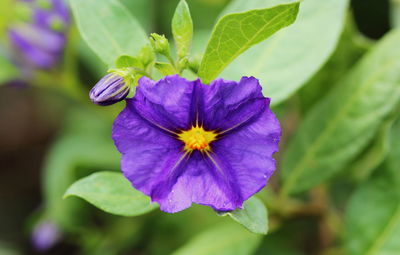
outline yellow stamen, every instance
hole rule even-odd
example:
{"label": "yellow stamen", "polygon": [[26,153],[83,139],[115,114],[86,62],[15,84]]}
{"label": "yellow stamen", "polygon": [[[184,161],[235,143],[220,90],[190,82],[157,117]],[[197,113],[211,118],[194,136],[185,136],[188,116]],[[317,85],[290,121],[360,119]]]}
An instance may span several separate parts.
{"label": "yellow stamen", "polygon": [[203,129],[203,127],[199,127],[197,123],[196,126],[192,126],[191,130],[183,131],[178,135],[179,140],[181,140],[185,145],[184,149],[187,151],[199,150],[202,151],[211,151],[210,144],[212,141],[216,140],[217,134],[212,131],[207,131]]}

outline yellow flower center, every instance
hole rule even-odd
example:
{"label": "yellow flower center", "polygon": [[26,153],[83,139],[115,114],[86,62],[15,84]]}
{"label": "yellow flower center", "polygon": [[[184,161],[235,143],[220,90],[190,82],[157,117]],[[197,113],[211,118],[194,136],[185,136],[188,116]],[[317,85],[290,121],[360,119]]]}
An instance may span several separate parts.
{"label": "yellow flower center", "polygon": [[191,130],[183,131],[178,135],[179,140],[183,141],[185,145],[185,150],[188,151],[196,150],[205,151],[210,151],[210,147],[209,145],[212,141],[216,140],[217,134],[212,131],[207,131],[203,129],[204,128],[197,125],[196,126],[192,126]]}

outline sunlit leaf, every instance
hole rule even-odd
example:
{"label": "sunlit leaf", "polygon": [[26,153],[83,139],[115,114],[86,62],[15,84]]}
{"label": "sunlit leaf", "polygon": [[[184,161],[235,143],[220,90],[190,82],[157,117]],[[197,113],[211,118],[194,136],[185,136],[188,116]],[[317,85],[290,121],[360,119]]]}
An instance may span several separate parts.
{"label": "sunlit leaf", "polygon": [[205,83],[209,83],[221,73],[229,63],[252,46],[266,39],[279,30],[291,24],[295,21],[299,6],[299,2],[263,9],[252,10],[245,12],[228,14],[222,17],[218,22],[213,31],[202,60],[199,70],[199,76]]}

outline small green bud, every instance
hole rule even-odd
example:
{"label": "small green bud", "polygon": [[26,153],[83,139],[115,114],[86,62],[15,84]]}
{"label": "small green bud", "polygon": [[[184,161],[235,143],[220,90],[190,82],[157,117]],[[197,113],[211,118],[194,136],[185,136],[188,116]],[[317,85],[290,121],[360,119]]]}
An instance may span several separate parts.
{"label": "small green bud", "polygon": [[53,31],[60,32],[63,30],[64,26],[64,22],[58,17],[52,16],[54,17],[51,17],[50,23],[50,27]]}
{"label": "small green bud", "polygon": [[146,67],[151,64],[155,60],[155,56],[154,52],[152,48],[149,44],[146,44],[140,51],[138,55],[138,59],[142,62],[145,67]]}
{"label": "small green bud", "polygon": [[52,5],[51,1],[47,0],[36,0],[36,3],[39,8],[45,10],[50,10],[52,9]]}
{"label": "small green bud", "polygon": [[152,33],[150,39],[151,44],[155,52],[156,52],[165,56],[169,56],[170,54],[170,49],[168,40],[164,35],[160,35],[155,33]]}
{"label": "small green bud", "polygon": [[203,57],[199,54],[197,55],[196,55],[190,59],[189,64],[189,69],[193,71],[193,72],[197,74],[198,73],[198,69],[199,69],[202,58]]}
{"label": "small green bud", "polygon": [[181,58],[178,62],[178,69],[181,70],[187,69],[189,65],[189,59],[186,57]]}

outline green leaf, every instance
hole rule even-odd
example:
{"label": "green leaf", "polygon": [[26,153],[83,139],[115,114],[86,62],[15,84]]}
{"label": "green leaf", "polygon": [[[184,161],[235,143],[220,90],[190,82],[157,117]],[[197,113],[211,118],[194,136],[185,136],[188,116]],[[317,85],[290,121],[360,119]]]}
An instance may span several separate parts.
{"label": "green leaf", "polygon": [[172,20],[172,31],[173,35],[176,45],[179,58],[186,57],[189,52],[191,45],[193,34],[193,24],[190,13],[189,8],[185,0],[181,0],[178,5]]}
{"label": "green leaf", "polygon": [[123,55],[134,55],[138,53],[142,46],[148,43],[147,37],[143,30],[135,19],[118,0],[70,0],[70,4],[80,32],[83,38],[89,46],[109,67],[113,66],[118,56]]}
{"label": "green leaf", "polygon": [[129,181],[121,173],[111,172],[97,172],[76,182],[68,188],[64,197],[75,196],[82,198],[97,207],[109,213],[124,216],[135,216],[144,214],[158,207],[157,204],[151,203],[150,198],[146,196],[139,191],[133,188]]}
{"label": "green leaf", "polygon": [[207,230],[195,237],[182,247],[173,253],[173,255],[212,255],[216,254],[221,255],[245,255],[252,254],[259,244],[262,236],[250,233],[239,226],[235,225],[223,225]]}
{"label": "green leaf", "polygon": [[348,15],[342,34],[335,50],[330,58],[318,72],[298,91],[301,101],[301,112],[304,113],[308,112],[320,98],[328,94],[343,76],[343,74],[353,67],[372,46],[372,41],[367,40],[359,33],[351,15]]}
{"label": "green leaf", "polygon": [[[382,177],[372,179],[370,182],[363,185],[355,192],[350,201],[346,214],[345,226],[346,226],[345,246],[349,255],[396,255],[400,250],[400,186],[387,176],[380,176]],[[398,173],[398,164],[395,169]],[[380,169],[381,172],[387,169]],[[400,157],[400,154],[396,156]]]}
{"label": "green leaf", "polygon": [[0,54],[0,85],[5,83],[17,77],[18,73],[18,71],[14,65],[7,59]]}
{"label": "green leaf", "polygon": [[[280,31],[273,37],[255,46],[240,56],[232,63],[228,67],[221,75],[225,79],[238,80],[244,75],[257,77],[262,85],[264,94],[272,98],[272,104],[276,105],[286,99],[294,93],[314,75],[322,66],[334,50],[343,27],[347,11],[348,0],[306,0],[301,3],[297,20],[293,25]],[[267,5],[269,1],[256,0],[252,1],[244,0],[237,0],[233,2],[245,9],[248,5],[252,6],[257,3]],[[286,1],[271,1],[274,3]]]}
{"label": "green leaf", "polygon": [[93,73],[94,77],[98,78],[99,79],[105,75],[105,72],[108,68],[106,64],[95,54],[83,40],[79,40],[77,47],[78,49],[79,56],[82,60],[83,63],[88,67],[89,71]]}
{"label": "green leaf", "polygon": [[213,31],[209,41],[202,61],[199,70],[199,76],[205,83],[209,83],[221,73],[227,65],[233,61],[237,57],[252,46],[266,39],[279,30],[291,24],[295,21],[298,12],[299,2],[290,4],[277,6],[276,7],[257,10],[251,10],[246,12],[229,14],[222,17],[218,22]]}
{"label": "green leaf", "polygon": [[161,62],[156,62],[155,64],[155,68],[160,71],[161,74],[165,76],[169,75],[176,74],[178,73],[174,67],[169,63]]}
{"label": "green leaf", "polygon": [[102,117],[104,114],[104,109],[99,109],[98,112],[79,107],[80,108],[69,112],[63,126],[61,134],[52,145],[47,153],[43,171],[43,182],[44,204],[43,208],[45,217],[59,225],[63,229],[68,229],[81,223],[83,217],[77,217],[82,210],[79,206],[81,201],[67,200],[63,200],[62,197],[67,189],[77,178],[77,169],[106,169],[119,169],[120,156],[115,147],[109,133],[111,121],[105,121]]}
{"label": "green leaf", "polygon": [[119,57],[118,58],[116,61],[116,67],[119,68],[129,67],[144,68],[144,67],[140,60],[134,57],[132,57],[127,55],[123,55]]}
{"label": "green leaf", "polygon": [[258,234],[267,234],[268,230],[268,217],[266,208],[262,201],[256,197],[252,197],[244,203],[244,208],[232,211],[225,214],[228,215],[233,219],[242,225],[247,229],[252,232]]}
{"label": "green leaf", "polygon": [[390,134],[390,139],[391,143],[389,152],[387,157],[387,161],[386,163],[388,170],[391,175],[391,177],[398,186],[400,187],[400,172],[399,170],[400,162],[400,114],[399,112],[397,112],[398,116],[397,120],[392,127]]}
{"label": "green leaf", "polygon": [[154,3],[150,1],[146,0],[142,0],[128,1],[124,0],[122,1],[120,0],[138,21],[141,24],[145,31],[149,32],[152,28],[155,17],[154,7]]}
{"label": "green leaf", "polygon": [[283,160],[283,194],[294,193],[309,189],[333,176],[355,158],[373,137],[377,131],[382,121],[394,108],[400,99],[400,46],[400,31],[394,31],[388,35],[365,56],[359,62],[339,83],[329,94],[313,107],[298,129],[294,138],[289,144]]}
{"label": "green leaf", "polygon": [[367,150],[354,162],[348,167],[348,172],[352,173],[356,181],[362,181],[366,180],[379,165],[383,162],[387,155],[389,151],[390,147],[390,132],[395,118],[392,117],[385,121],[381,126],[378,131],[376,136],[372,142],[368,147],[367,145]]}

